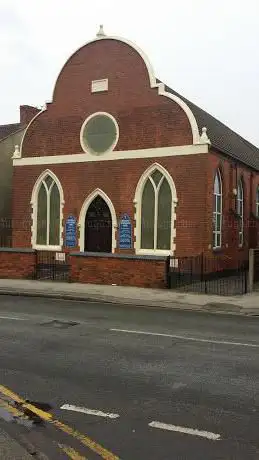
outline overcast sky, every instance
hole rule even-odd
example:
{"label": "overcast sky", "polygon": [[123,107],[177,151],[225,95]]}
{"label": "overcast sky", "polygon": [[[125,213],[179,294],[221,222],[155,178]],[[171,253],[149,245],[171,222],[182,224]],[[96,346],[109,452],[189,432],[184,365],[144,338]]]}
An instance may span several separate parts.
{"label": "overcast sky", "polygon": [[54,84],[60,70],[67,58],[79,47],[95,37],[100,24],[104,24],[105,34],[124,37],[136,43],[148,56],[156,72],[156,76],[180,93],[221,120],[259,147],[259,0],[165,0],[161,2],[141,0],[91,0],[0,0],[0,39],[1,61],[0,84],[0,124],[19,122],[19,105],[24,104],[39,106],[51,100]]}

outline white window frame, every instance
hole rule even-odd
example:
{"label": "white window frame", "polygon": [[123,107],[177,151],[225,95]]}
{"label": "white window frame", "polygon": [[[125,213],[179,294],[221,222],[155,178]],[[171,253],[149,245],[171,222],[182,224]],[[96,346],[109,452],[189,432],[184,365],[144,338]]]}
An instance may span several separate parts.
{"label": "white window frame", "polygon": [[[134,245],[136,254],[143,255],[174,255],[176,247],[175,243],[176,231],[175,225],[176,215],[177,197],[176,190],[174,182],[172,178],[166,169],[159,164],[155,163],[150,166],[143,174],[140,179],[137,186],[134,199],[135,211],[135,218],[136,226],[134,230],[135,241]],[[169,250],[153,249],[141,249],[141,229],[142,197],[143,191],[147,181],[155,170],[160,171],[164,178],[167,180],[171,190],[172,201],[171,214],[171,236],[170,234],[171,247]],[[156,204],[155,209],[155,231],[154,238],[156,238],[157,232],[157,219],[158,213],[157,204]],[[157,203],[157,199],[154,201]],[[160,180],[160,184],[162,183]]]}
{"label": "white window frame", "polygon": [[258,217],[259,219],[259,184],[256,189],[256,217]]}
{"label": "white window frame", "polygon": [[115,209],[112,202],[103,190],[97,188],[89,195],[88,195],[83,204],[80,213],[78,222],[79,230],[79,244],[80,252],[84,252],[85,240],[85,220],[88,209],[91,204],[97,196],[100,196],[106,203],[109,208],[111,214],[112,222],[112,253],[114,253],[116,248],[116,231],[118,226],[116,214]]}
{"label": "white window frame", "polygon": [[[63,217],[64,197],[63,190],[60,182],[56,175],[50,170],[45,170],[38,178],[35,184],[32,192],[31,201],[32,211],[31,244],[33,249],[39,250],[60,251],[62,250],[63,242],[62,233],[63,235]],[[60,243],[59,245],[51,245],[47,244],[45,245],[41,245],[37,244],[37,227],[38,205],[38,195],[42,182],[46,188],[45,182],[44,182],[48,175],[50,176],[56,184],[58,188],[60,196],[60,235],[59,239]],[[49,212],[48,210],[47,215],[47,228],[49,229]],[[49,195],[49,190],[47,190],[48,197]],[[52,189],[54,182],[51,187]],[[47,209],[49,210],[49,205]],[[48,231],[49,236],[49,230]]]}
{"label": "white window frame", "polygon": [[[214,181],[213,198],[213,223],[215,219],[215,231],[213,228],[213,249],[220,249],[222,246],[222,218],[223,202],[222,183],[222,179],[221,174],[219,169],[218,169],[215,175]],[[220,209],[218,210],[215,204],[216,202],[217,204],[217,197],[220,197]],[[216,186],[216,182],[217,178],[219,182],[219,193],[216,193],[215,184]],[[217,228],[218,218],[220,221],[220,226],[218,231]],[[220,243],[218,246],[217,244],[218,234],[220,237]]]}
{"label": "white window frame", "polygon": [[239,247],[243,247],[244,243],[244,189],[242,179],[240,179],[238,183],[237,192],[237,213],[241,222],[241,231],[239,226],[238,230],[238,241]]}
{"label": "white window frame", "polygon": [[[102,157],[102,155],[105,155],[111,153],[115,148],[118,142],[119,138],[119,126],[117,121],[110,113],[104,112],[96,112],[87,117],[82,126],[80,132],[80,142],[82,149],[84,152],[96,157]],[[97,153],[91,150],[85,142],[84,139],[84,131],[85,127],[90,120],[95,117],[100,115],[101,116],[105,116],[111,119],[113,122],[115,126],[116,130],[116,137],[113,143],[112,144],[105,152]]]}

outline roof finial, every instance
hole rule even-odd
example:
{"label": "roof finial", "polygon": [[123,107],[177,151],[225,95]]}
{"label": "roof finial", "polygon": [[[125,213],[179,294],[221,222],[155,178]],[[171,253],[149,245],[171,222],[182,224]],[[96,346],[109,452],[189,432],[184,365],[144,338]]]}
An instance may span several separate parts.
{"label": "roof finial", "polygon": [[203,144],[211,144],[211,142],[207,134],[207,128],[205,127],[202,128],[202,133],[200,137],[200,143]]}
{"label": "roof finial", "polygon": [[96,38],[100,38],[105,37],[105,34],[103,28],[103,24],[102,26],[101,24],[98,32],[96,36],[98,37]]}

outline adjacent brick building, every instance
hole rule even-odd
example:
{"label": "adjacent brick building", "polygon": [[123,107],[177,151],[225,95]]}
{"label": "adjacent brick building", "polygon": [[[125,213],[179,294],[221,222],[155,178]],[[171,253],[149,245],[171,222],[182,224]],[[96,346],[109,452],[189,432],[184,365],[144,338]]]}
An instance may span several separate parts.
{"label": "adjacent brick building", "polygon": [[23,105],[20,108],[20,121],[16,123],[0,125],[0,246],[7,246],[11,239],[11,229],[12,207],[12,184],[13,168],[12,159],[16,146],[20,144],[26,128],[31,120],[39,110],[33,106]]}
{"label": "adjacent brick building", "polygon": [[[81,255],[78,267],[72,266],[77,279],[88,281],[86,269],[82,277],[82,257],[91,257],[92,281],[101,282],[105,253],[115,260],[108,264],[116,282],[123,280],[122,265],[115,262],[116,258],[124,261],[125,271],[130,260],[141,260],[134,268],[134,273],[141,267],[143,278],[143,261],[157,260],[170,254],[177,256],[220,253],[232,258],[246,257],[249,247],[257,246],[257,225],[259,213],[259,150],[219,121],[178,94],[155,77],[152,67],[143,52],[126,40],[105,36],[101,28],[96,38],[75,52],[61,70],[54,89],[53,98],[28,126],[14,162],[13,213],[14,227],[13,244],[21,248],[32,248],[40,251],[75,252]],[[135,275],[133,284],[142,285]]]}

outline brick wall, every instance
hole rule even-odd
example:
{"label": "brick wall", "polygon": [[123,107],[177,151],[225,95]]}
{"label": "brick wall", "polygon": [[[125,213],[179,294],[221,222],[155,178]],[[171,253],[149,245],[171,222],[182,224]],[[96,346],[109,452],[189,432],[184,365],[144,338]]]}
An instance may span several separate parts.
{"label": "brick wall", "polygon": [[19,279],[28,279],[33,277],[35,266],[35,258],[36,256],[34,250],[12,249],[0,248],[0,278]]}
{"label": "brick wall", "polygon": [[96,188],[100,188],[105,192],[112,202],[118,219],[122,213],[129,213],[134,227],[134,196],[138,181],[145,170],[151,165],[156,162],[166,168],[174,180],[179,202],[176,209],[177,216],[176,221],[176,235],[177,255],[190,255],[190,253],[198,254],[202,252],[206,229],[204,221],[206,208],[207,176],[208,162],[206,153],[195,155],[160,158],[83,163],[36,166],[24,166],[14,168],[13,212],[14,222],[14,247],[31,247],[31,241],[31,195],[34,184],[41,173],[47,168],[54,172],[62,184],[65,199],[64,212],[64,220],[71,214],[78,218],[84,201]]}
{"label": "brick wall", "polygon": [[[176,256],[195,255],[204,251],[211,252],[212,238],[213,184],[215,173],[219,166],[223,183],[223,213],[224,217],[222,246],[222,250],[229,255],[247,253],[248,247],[256,247],[258,243],[259,220],[255,218],[256,190],[259,180],[259,175],[253,174],[245,167],[234,168],[229,160],[212,151],[209,155],[205,154],[160,158],[83,163],[36,166],[24,166],[14,168],[13,212],[14,221],[13,225],[14,247],[31,247],[31,195],[33,187],[39,175],[47,168],[51,169],[58,177],[62,185],[65,199],[64,212],[64,220],[71,214],[78,218],[83,204],[88,195],[97,188],[101,188],[113,202],[117,218],[123,213],[127,212],[131,218],[134,227],[134,196],[138,181],[144,171],[153,163],[157,162],[167,169],[174,180],[178,199],[176,210]],[[244,182],[245,214],[245,224],[244,229],[245,243],[243,249],[238,248],[238,220],[234,213],[236,198],[233,194],[233,188],[236,188],[236,179],[242,175]]]}
{"label": "brick wall", "polygon": [[[52,103],[47,104],[47,109],[35,120],[27,131],[23,143],[23,157],[82,153],[80,142],[80,130],[83,123],[90,114],[100,111],[110,112],[117,120],[120,130],[120,138],[115,150],[126,150],[144,148],[151,148],[176,145],[186,145],[192,143],[192,134],[189,121],[185,113],[177,103],[163,96],[159,96],[157,88],[150,88],[150,82],[146,66],[139,54],[127,44],[114,40],[100,40],[83,47],[71,57],[63,68],[57,80]],[[108,77],[109,87],[107,92],[91,94],[91,81]]]}
{"label": "brick wall", "polygon": [[114,284],[118,285],[157,288],[165,288],[165,258],[155,259],[150,258],[150,260],[142,258],[128,258],[108,256],[98,256],[70,255],[69,259],[71,268],[71,281],[83,283],[104,284],[109,285]]}

